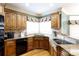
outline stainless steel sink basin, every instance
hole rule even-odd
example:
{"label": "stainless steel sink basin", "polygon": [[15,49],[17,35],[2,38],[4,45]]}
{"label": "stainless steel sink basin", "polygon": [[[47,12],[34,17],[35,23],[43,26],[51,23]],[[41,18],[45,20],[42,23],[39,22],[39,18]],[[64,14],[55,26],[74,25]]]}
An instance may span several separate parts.
{"label": "stainless steel sink basin", "polygon": [[59,39],[52,39],[58,44],[75,44],[73,43],[69,42],[65,40]]}

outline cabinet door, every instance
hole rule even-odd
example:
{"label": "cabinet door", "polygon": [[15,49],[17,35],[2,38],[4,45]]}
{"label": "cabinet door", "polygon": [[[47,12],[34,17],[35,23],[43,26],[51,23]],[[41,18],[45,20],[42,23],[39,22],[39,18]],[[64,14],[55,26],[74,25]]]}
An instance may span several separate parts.
{"label": "cabinet door", "polygon": [[27,43],[28,46],[27,50],[29,51],[33,49],[33,37],[28,37],[28,42],[27,40],[28,44]]}
{"label": "cabinet door", "polygon": [[39,42],[39,48],[44,49],[44,40],[41,36],[39,39],[40,44]]}
{"label": "cabinet door", "polygon": [[7,31],[14,32],[14,31],[16,27],[16,14],[15,13],[11,13],[7,12],[9,13],[5,13],[5,31]]}
{"label": "cabinet door", "polygon": [[50,52],[51,56],[54,56],[54,50],[52,46],[51,48],[51,52],[50,50],[51,54]]}
{"label": "cabinet door", "polygon": [[49,39],[48,38],[44,38],[44,43],[43,41],[44,46],[43,44],[45,50],[46,48],[48,51],[49,47]]}
{"label": "cabinet door", "polygon": [[5,52],[6,57],[7,56],[16,55],[16,40],[5,40],[4,42],[5,50],[4,48]]}
{"label": "cabinet door", "polygon": [[5,22],[4,20],[5,26],[4,25],[5,31],[10,31],[11,29],[12,22],[11,24],[12,20],[11,22],[11,13],[5,13]]}
{"label": "cabinet door", "polygon": [[17,23],[16,26],[18,31],[21,30],[22,23],[21,25],[22,16],[19,14],[17,14],[17,21],[16,19]]}
{"label": "cabinet door", "polygon": [[60,29],[60,14],[58,13],[56,13],[52,15],[52,17],[51,24],[52,28],[56,29]]}
{"label": "cabinet door", "polygon": [[11,45],[10,46],[6,46],[5,49],[6,49],[5,52],[5,56],[15,56],[16,54],[16,47]]}
{"label": "cabinet door", "polygon": [[10,12],[9,17],[8,23],[9,27],[11,33],[13,29],[13,26],[12,28],[13,22],[11,21],[13,21],[12,17],[13,18],[12,12],[11,14]]}
{"label": "cabinet door", "polygon": [[40,41],[38,40],[40,39],[34,38],[34,49],[39,48]]}
{"label": "cabinet door", "polygon": [[14,13],[12,13],[12,27],[13,33],[16,29],[16,22],[17,24],[16,19],[16,14]]}
{"label": "cabinet door", "polygon": [[22,15],[22,22],[21,20],[22,24],[21,22],[22,26],[23,31],[26,27],[26,16],[24,15]]}
{"label": "cabinet door", "polygon": [[53,49],[56,48],[50,44],[49,47],[49,51],[51,56],[57,56],[57,51]]}
{"label": "cabinet door", "polygon": [[4,27],[5,31],[8,31],[8,26],[9,14],[7,13],[5,13],[5,17],[4,22],[5,23]]}

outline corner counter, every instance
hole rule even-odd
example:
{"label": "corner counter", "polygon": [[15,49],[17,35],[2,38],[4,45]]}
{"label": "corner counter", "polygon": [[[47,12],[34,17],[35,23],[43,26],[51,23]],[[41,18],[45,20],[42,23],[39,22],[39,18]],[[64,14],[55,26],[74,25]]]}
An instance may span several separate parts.
{"label": "corner counter", "polygon": [[64,45],[60,44],[62,45],[58,45],[69,53],[74,56],[79,56],[79,44],[75,45],[69,45],[71,44],[67,45]]}

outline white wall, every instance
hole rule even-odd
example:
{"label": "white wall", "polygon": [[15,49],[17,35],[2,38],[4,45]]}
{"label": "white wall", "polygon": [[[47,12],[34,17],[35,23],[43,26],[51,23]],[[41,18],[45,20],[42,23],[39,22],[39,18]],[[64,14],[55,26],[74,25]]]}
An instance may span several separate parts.
{"label": "white wall", "polygon": [[64,12],[68,15],[79,15],[79,4],[77,4],[71,3],[73,4],[69,3],[71,4],[67,4],[62,7],[62,11]]}
{"label": "white wall", "polygon": [[[70,36],[74,38],[79,39],[79,24],[75,24],[75,21],[74,24],[70,24],[69,26]],[[79,20],[79,16],[78,15],[76,16],[71,16],[70,15],[69,20]]]}
{"label": "white wall", "polygon": [[71,25],[69,26],[70,28],[70,37],[72,37],[78,39],[79,39],[79,25]]}

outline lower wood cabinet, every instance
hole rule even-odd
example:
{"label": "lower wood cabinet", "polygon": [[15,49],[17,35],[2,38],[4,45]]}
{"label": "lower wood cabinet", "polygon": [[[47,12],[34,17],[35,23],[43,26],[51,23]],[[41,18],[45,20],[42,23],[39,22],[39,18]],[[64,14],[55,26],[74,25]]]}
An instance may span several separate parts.
{"label": "lower wood cabinet", "polygon": [[47,49],[48,51],[49,47],[49,38],[47,37],[39,36],[36,36],[32,37],[28,37],[27,43],[28,42],[27,44],[28,48],[27,46],[27,51],[29,51],[35,49]]}
{"label": "lower wood cabinet", "polygon": [[49,49],[49,38],[47,37],[34,37],[34,43],[33,41],[34,45],[34,49]]}
{"label": "lower wood cabinet", "polygon": [[57,47],[52,46],[49,42],[49,52],[51,56],[57,56],[57,52],[55,48]]}
{"label": "lower wood cabinet", "polygon": [[51,45],[50,43],[49,46],[49,52],[51,56],[54,56],[54,49]]}
{"label": "lower wood cabinet", "polygon": [[33,45],[33,37],[28,37],[27,44],[27,51],[29,51],[33,49],[34,48]]}
{"label": "lower wood cabinet", "polygon": [[7,56],[15,56],[16,54],[16,41],[14,40],[5,40],[4,42],[5,46],[5,50],[4,55]]}
{"label": "lower wood cabinet", "polygon": [[40,41],[39,43],[40,40],[34,38],[34,43],[33,41],[34,46],[33,44],[34,49],[36,49],[40,48],[39,44],[40,46]]}
{"label": "lower wood cabinet", "polygon": [[48,50],[49,48],[49,38],[48,37],[44,37],[43,44],[43,48]]}
{"label": "lower wood cabinet", "polygon": [[[48,37],[44,37],[40,36],[41,37],[36,36],[34,37],[29,37],[26,39],[24,40],[28,42],[26,42],[27,44],[26,48],[27,46],[26,52],[27,50],[27,52],[34,49],[44,49],[49,50],[49,38]],[[17,44],[16,43],[18,39],[17,40],[11,39],[6,39],[8,40],[4,40],[5,49],[3,50],[5,50],[4,55],[7,56],[16,56],[17,48]]]}
{"label": "lower wood cabinet", "polygon": [[57,48],[57,56],[74,56],[69,53],[64,49],[59,46]]}

